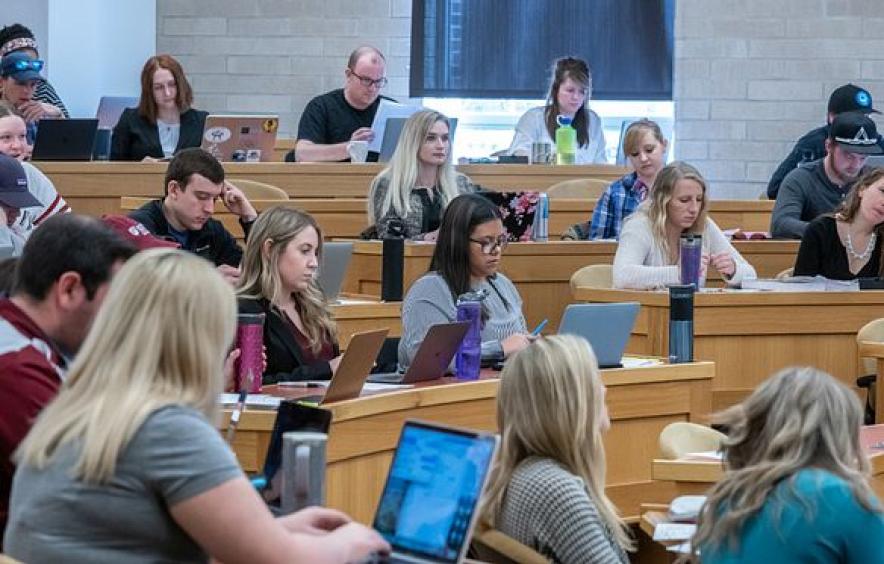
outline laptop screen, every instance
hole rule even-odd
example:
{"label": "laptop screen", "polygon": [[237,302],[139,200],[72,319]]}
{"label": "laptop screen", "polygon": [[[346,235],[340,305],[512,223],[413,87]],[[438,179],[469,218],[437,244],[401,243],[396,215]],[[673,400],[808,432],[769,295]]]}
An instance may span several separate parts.
{"label": "laptop screen", "polygon": [[418,556],[441,562],[456,562],[468,538],[474,515],[496,447],[496,435],[457,430],[410,421],[404,425],[372,526],[389,541],[396,553]]}

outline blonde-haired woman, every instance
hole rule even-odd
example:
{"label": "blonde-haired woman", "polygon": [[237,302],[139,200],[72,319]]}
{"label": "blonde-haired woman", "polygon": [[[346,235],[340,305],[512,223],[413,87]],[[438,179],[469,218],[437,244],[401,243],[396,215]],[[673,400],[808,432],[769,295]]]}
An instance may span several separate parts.
{"label": "blonde-haired woman", "polygon": [[720,422],[729,428],[729,435],[723,444],[725,475],[712,489],[702,510],[693,544],[700,549],[703,563],[757,562],[815,562],[884,563],[884,513],[868,484],[869,462],[860,442],[859,431],[864,416],[855,393],[826,373],[810,367],[793,368],[781,371],[759,386],[749,398],[719,416]]}
{"label": "blonde-haired woman", "polygon": [[576,336],[560,335],[538,340],[512,357],[505,366],[498,391],[497,408],[498,427],[501,434],[501,447],[483,503],[481,518],[484,526],[496,528],[558,563],[628,563],[625,551],[633,547],[626,525],[618,518],[616,509],[604,493],[606,464],[602,435],[611,427],[605,402],[605,392],[594,353],[586,341]]}
{"label": "blonde-haired woman", "polygon": [[697,169],[686,163],[676,161],[665,167],[657,174],[649,197],[624,223],[613,264],[613,283],[616,288],[641,289],[653,289],[679,283],[679,241],[682,234],[689,233],[702,235],[701,287],[705,279],[707,270],[710,265],[719,271],[728,285],[737,287],[744,279],[756,277],[755,270],[731,244],[719,228],[707,215],[708,200],[706,182]]}
{"label": "blonde-haired woman", "polygon": [[336,328],[324,296],[315,279],[322,251],[322,232],[313,217],[300,210],[275,206],[261,214],[252,226],[241,265],[240,286],[238,290],[240,313],[265,313],[264,344],[266,349],[267,365],[263,379],[263,384],[274,384],[279,381],[331,379],[340,359]]}
{"label": "blonde-haired woman", "polygon": [[376,227],[378,239],[398,238],[434,240],[444,211],[449,202],[457,195],[475,191],[468,177],[455,171],[451,158],[450,124],[447,117],[437,111],[423,110],[417,112],[406,120],[397,146],[389,164],[371,183],[369,199],[369,222]]}
{"label": "blonde-haired woman", "polygon": [[215,420],[225,358],[235,330],[235,300],[233,292],[209,262],[188,253],[167,249],[143,251],[118,272],[92,329],[72,365],[59,395],[42,413],[17,453],[18,470],[14,481],[4,551],[24,562],[102,562],[146,561],[204,562],[210,557],[226,562],[348,562],[388,547],[379,536],[334,511],[316,508],[275,521],[211,422]]}

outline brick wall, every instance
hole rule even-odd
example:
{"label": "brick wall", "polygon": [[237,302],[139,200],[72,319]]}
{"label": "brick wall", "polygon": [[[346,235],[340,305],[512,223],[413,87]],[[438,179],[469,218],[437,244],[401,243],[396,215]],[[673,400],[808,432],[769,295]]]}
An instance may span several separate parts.
{"label": "brick wall", "polygon": [[[765,187],[770,174],[801,134],[823,123],[828,95],[836,86],[852,80],[869,88],[878,106],[884,106],[884,37],[884,0],[676,0],[675,83],[676,157],[695,163],[710,180],[715,198],[755,198]],[[196,106],[211,111],[280,112],[282,135],[294,135],[302,107],[315,95],[342,85],[347,53],[361,43],[375,44],[387,55],[390,83],[384,93],[401,100],[407,99],[411,0],[157,0],[157,50],[179,56],[196,90]]]}
{"label": "brick wall", "polygon": [[692,162],[710,179],[714,196],[721,198],[755,198],[765,189],[771,173],[803,133],[824,123],[828,96],[835,87],[851,81],[869,88],[877,107],[884,106],[884,40],[879,31],[884,28],[884,1],[875,0],[678,0],[676,13],[675,70],[675,107],[676,157]]}
{"label": "brick wall", "polygon": [[379,48],[387,57],[387,73],[390,81],[383,94],[405,101],[408,91],[408,63],[410,48],[411,0],[157,0],[157,51],[171,54],[180,60],[195,91],[195,106],[208,111],[280,113],[282,136],[294,136],[302,109],[314,95],[343,86],[347,55],[360,44],[370,44]]}

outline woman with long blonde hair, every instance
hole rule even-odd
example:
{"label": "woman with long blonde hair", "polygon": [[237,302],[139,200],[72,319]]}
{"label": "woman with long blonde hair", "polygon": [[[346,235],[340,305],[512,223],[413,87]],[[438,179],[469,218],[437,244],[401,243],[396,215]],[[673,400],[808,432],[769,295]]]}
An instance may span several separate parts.
{"label": "woman with long blonde hair", "polygon": [[279,381],[330,379],[340,360],[336,325],[327,306],[326,300],[315,278],[322,252],[322,231],[312,216],[300,210],[282,207],[273,207],[261,214],[252,227],[241,265],[240,285],[238,291],[240,313],[264,313],[264,343],[266,348],[267,364],[263,379],[264,384],[273,384]]}
{"label": "woman with long blonde hair", "polygon": [[368,216],[371,224],[375,226],[378,238],[401,238],[434,240],[444,211],[450,201],[458,195],[475,191],[468,177],[455,171],[451,157],[451,136],[449,119],[444,115],[432,110],[420,110],[406,120],[397,146],[389,164],[373,180],[370,187]]}
{"label": "woman with long blonde hair", "polygon": [[723,444],[725,475],[711,490],[701,512],[692,546],[699,549],[703,563],[744,562],[821,562],[884,563],[884,513],[868,484],[869,462],[860,442],[860,428],[863,418],[860,404],[854,392],[826,373],[810,367],[795,367],[782,370],[763,383],[743,403],[724,412],[716,419],[730,430]]}
{"label": "woman with long blonde hair", "polygon": [[210,556],[223,562],[349,562],[388,547],[376,533],[354,523],[338,512],[316,508],[275,521],[214,427],[226,353],[234,337],[236,305],[233,291],[208,261],[180,250],[159,249],[144,251],[128,262],[115,277],[94,325],[75,359],[56,399],[43,411],[17,453],[18,470],[14,479],[4,551],[25,562],[205,562]]}
{"label": "woman with long blonde hair", "polygon": [[613,283],[615,288],[652,289],[679,283],[679,241],[682,234],[702,235],[701,287],[710,265],[719,271],[728,285],[738,286],[743,279],[756,277],[755,270],[738,252],[708,215],[708,197],[706,181],[697,169],[685,162],[676,161],[661,169],[656,177],[648,199],[624,222],[613,264]]}
{"label": "woman with long blonde hair", "polygon": [[634,547],[627,528],[604,491],[606,466],[602,436],[610,426],[598,364],[590,345],[578,336],[560,335],[540,339],[513,356],[504,367],[498,392],[497,413],[501,442],[498,460],[493,468],[480,516],[482,526],[495,528],[558,563],[628,562],[625,551]]}

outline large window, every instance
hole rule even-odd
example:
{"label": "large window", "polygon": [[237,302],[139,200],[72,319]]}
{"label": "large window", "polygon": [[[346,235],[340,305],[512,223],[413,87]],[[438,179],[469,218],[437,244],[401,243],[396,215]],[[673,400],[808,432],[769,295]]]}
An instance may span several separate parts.
{"label": "large window", "polygon": [[537,99],[545,97],[550,65],[558,57],[571,55],[588,60],[593,74],[593,98],[607,100],[670,100],[672,94],[673,0],[413,0],[410,97],[428,97]]}

